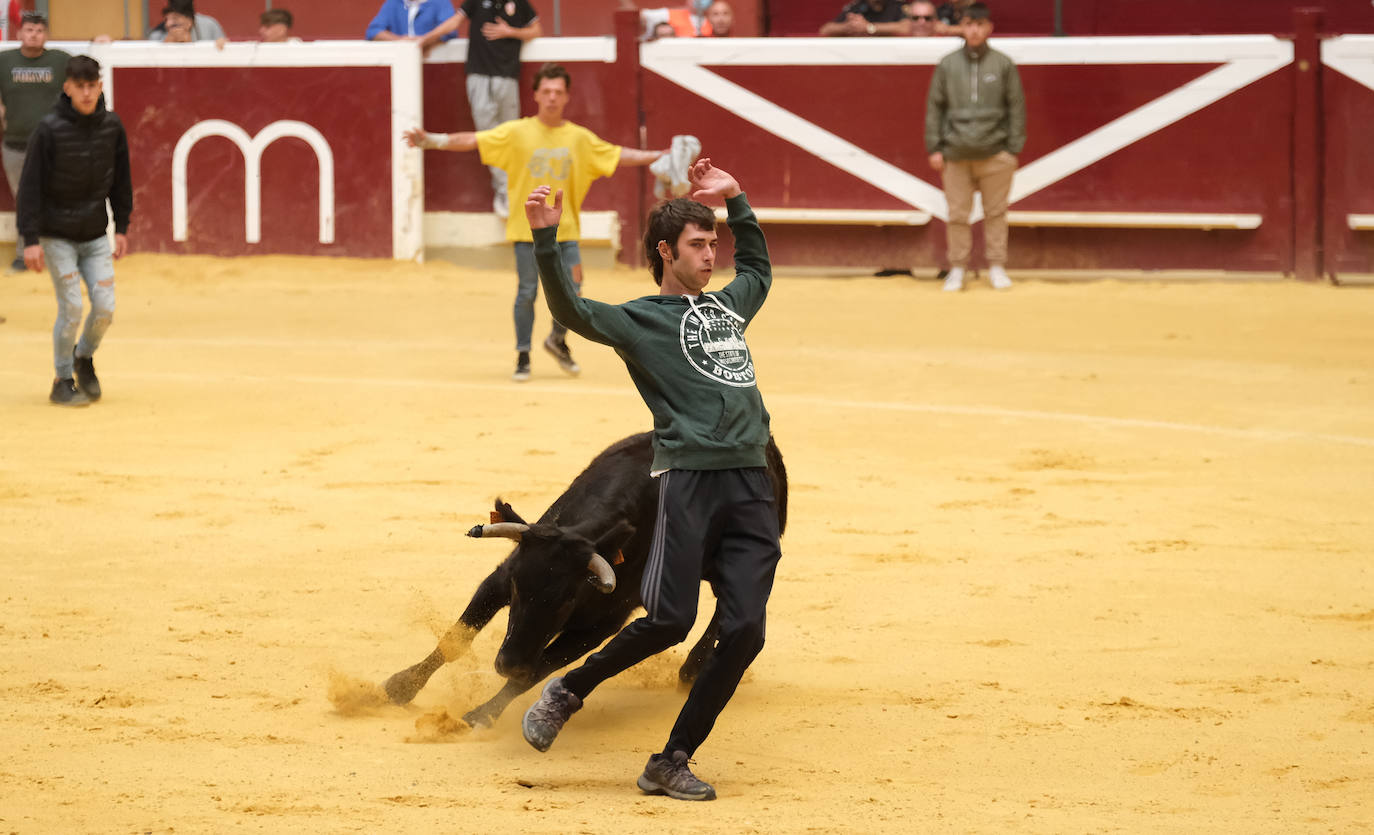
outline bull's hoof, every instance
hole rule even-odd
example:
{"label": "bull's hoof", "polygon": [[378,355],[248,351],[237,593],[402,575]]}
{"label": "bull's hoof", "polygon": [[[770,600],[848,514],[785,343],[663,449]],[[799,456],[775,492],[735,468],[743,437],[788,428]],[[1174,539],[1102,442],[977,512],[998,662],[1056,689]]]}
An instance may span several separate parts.
{"label": "bull's hoof", "polygon": [[474,709],[464,714],[462,718],[469,726],[475,729],[480,728],[490,728],[492,725],[492,717],[479,709]]}
{"label": "bull's hoof", "polygon": [[402,705],[410,703],[426,684],[435,671],[446,662],[440,650],[436,649],[422,661],[393,675],[384,682],[383,688],[392,703]]}
{"label": "bull's hoof", "polygon": [[427,681],[416,675],[414,667],[395,673],[384,682],[383,688],[389,700],[394,704],[403,705],[410,703]]}

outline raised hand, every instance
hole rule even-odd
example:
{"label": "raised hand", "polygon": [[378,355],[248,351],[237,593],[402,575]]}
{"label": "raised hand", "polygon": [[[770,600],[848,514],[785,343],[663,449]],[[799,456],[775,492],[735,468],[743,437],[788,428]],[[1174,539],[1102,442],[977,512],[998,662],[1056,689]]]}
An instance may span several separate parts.
{"label": "raised hand", "polygon": [[552,206],[546,201],[552,190],[550,186],[537,186],[530,194],[525,203],[525,212],[531,229],[535,229],[559,226],[563,209],[562,204],[563,190],[559,189],[553,196]]}
{"label": "raised hand", "polygon": [[727,172],[712,165],[710,158],[699,158],[689,169],[689,181],[693,188],[692,199],[703,202],[713,199],[722,200],[739,195],[742,190],[735,178]]}

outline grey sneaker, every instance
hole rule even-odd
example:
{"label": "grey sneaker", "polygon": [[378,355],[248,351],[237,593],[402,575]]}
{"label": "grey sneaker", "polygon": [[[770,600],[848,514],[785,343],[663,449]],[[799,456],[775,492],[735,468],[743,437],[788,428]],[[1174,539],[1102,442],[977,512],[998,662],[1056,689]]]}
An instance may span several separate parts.
{"label": "grey sneaker", "polygon": [[643,772],[637,780],[637,787],[649,794],[662,794],[676,799],[695,801],[712,800],[716,798],[715,790],[711,785],[697,778],[688,767],[688,755],[683,751],[674,751],[670,758],[658,753],[650,757]]}
{"label": "grey sneaker", "polygon": [[550,680],[543,690],[541,696],[525,713],[522,722],[522,729],[524,737],[533,747],[542,752],[547,751],[570,716],[582,707],[582,700],[563,686],[563,679],[559,677]]}
{"label": "grey sneaker", "polygon": [[99,400],[102,394],[100,384],[95,372],[92,357],[81,357],[76,354],[74,348],[73,353],[75,380],[76,384],[80,391],[86,395],[91,402]]}
{"label": "grey sneaker", "polygon": [[580,373],[580,367],[573,359],[565,342],[555,339],[554,335],[550,334],[543,343],[544,349],[555,358],[563,371],[574,376]]}
{"label": "grey sneaker", "polygon": [[530,378],[530,360],[528,352],[522,351],[518,354],[516,371],[512,374],[512,379],[517,382],[527,382]]}
{"label": "grey sneaker", "polygon": [[90,405],[90,399],[78,389],[72,378],[54,380],[50,397],[50,401],[57,405],[75,407],[82,407]]}

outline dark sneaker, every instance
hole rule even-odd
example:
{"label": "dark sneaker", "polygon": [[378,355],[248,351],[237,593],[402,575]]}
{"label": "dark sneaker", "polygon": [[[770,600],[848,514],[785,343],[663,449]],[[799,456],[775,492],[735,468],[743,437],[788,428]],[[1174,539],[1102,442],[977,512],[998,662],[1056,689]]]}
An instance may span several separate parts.
{"label": "dark sneaker", "polygon": [[27,270],[27,266],[22,255],[17,253],[10,266],[10,272],[23,272]]}
{"label": "dark sneaker", "polygon": [[92,403],[99,400],[102,394],[100,384],[95,372],[92,357],[84,357],[77,356],[74,349],[73,354],[75,377],[76,384],[80,391],[86,395]]}
{"label": "dark sneaker", "polygon": [[644,771],[637,780],[637,787],[649,794],[662,794],[676,799],[695,801],[712,800],[716,798],[716,792],[712,786],[696,777],[688,767],[688,755],[683,751],[674,751],[670,757],[659,754],[652,755],[649,759]]}
{"label": "dark sneaker", "polygon": [[525,713],[522,722],[522,729],[524,737],[533,747],[542,752],[547,751],[570,716],[582,707],[582,700],[563,686],[563,679],[559,677],[550,680],[543,690],[541,696]]}
{"label": "dark sneaker", "polygon": [[556,338],[551,333],[543,343],[543,348],[557,360],[561,369],[565,372],[574,376],[580,373],[580,367],[573,359],[565,342]]}
{"label": "dark sneaker", "polygon": [[512,379],[517,382],[524,382],[530,380],[530,360],[528,351],[521,351],[518,355],[516,371],[512,374]]}
{"label": "dark sneaker", "polygon": [[89,398],[77,388],[72,378],[67,378],[54,381],[49,400],[56,405],[79,407],[88,406],[91,402]]}

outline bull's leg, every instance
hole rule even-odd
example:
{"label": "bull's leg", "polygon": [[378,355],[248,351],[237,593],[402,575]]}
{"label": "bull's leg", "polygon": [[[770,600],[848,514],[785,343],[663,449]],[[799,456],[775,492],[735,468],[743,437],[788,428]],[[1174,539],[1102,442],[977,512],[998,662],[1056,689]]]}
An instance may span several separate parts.
{"label": "bull's leg", "polygon": [[460,657],[465,653],[476,635],[501,608],[509,604],[509,582],[498,570],[484,579],[458,621],[441,637],[435,650],[420,662],[392,675],[384,682],[383,687],[390,701],[396,704],[408,704],[441,666]]}
{"label": "bull's leg", "polygon": [[486,702],[467,712],[463,716],[463,720],[473,727],[490,727],[501,714],[511,701],[531,688],[535,684],[530,682],[507,679],[502,688]]}
{"label": "bull's leg", "polygon": [[717,607],[703,634],[689,652],[687,657],[679,670],[679,681],[686,684],[694,682],[704,664],[714,651],[719,631],[719,608]]}
{"label": "bull's leg", "polygon": [[485,703],[464,714],[463,719],[471,726],[489,727],[515,698],[535,686],[551,673],[588,653],[618,631],[625,623],[623,619],[601,622],[592,627],[563,632],[546,647],[541,657],[540,663],[529,680],[508,679],[502,689]]}

